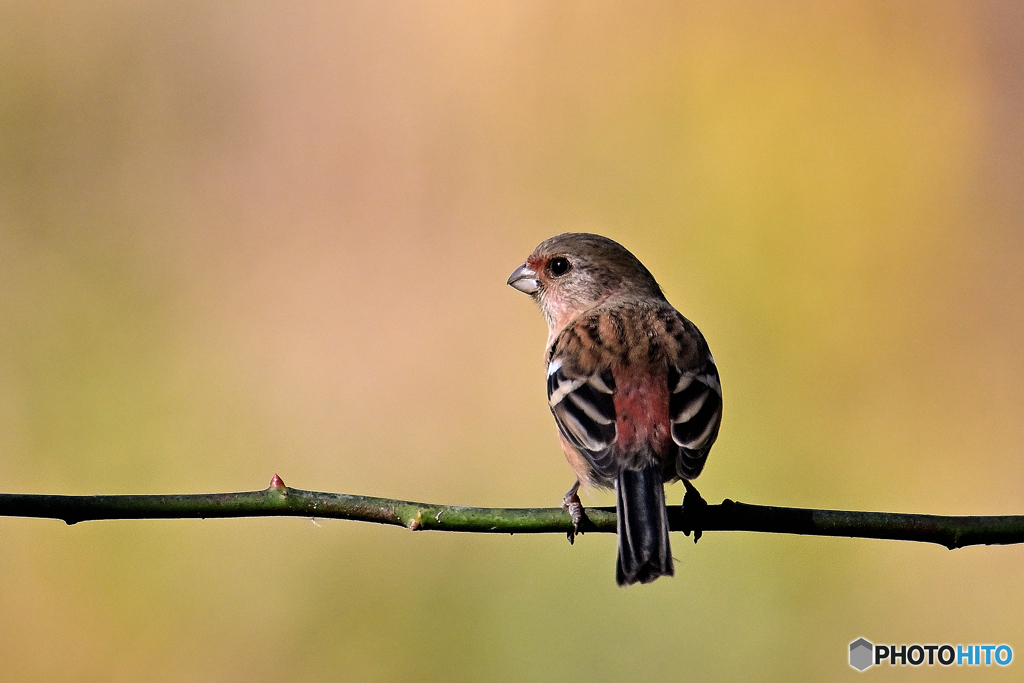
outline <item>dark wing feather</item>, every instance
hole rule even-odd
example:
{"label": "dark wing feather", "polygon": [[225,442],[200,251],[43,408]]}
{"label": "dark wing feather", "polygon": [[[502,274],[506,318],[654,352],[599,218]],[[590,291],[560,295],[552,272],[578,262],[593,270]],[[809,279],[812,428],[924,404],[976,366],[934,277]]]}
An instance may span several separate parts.
{"label": "dark wing feather", "polygon": [[599,479],[614,481],[618,469],[615,462],[614,446],[617,434],[616,415],[614,403],[615,382],[610,369],[588,376],[572,376],[564,370],[561,360],[556,358],[549,364],[547,388],[549,404],[559,430],[563,437],[576,447],[588,462]]}
{"label": "dark wing feather", "polygon": [[710,450],[718,434],[722,412],[722,391],[717,368],[711,356],[709,352],[700,366],[685,371],[670,365],[668,375],[670,398],[669,414],[672,425],[672,439],[678,447],[676,466],[677,474],[684,479],[692,479],[700,474]]}

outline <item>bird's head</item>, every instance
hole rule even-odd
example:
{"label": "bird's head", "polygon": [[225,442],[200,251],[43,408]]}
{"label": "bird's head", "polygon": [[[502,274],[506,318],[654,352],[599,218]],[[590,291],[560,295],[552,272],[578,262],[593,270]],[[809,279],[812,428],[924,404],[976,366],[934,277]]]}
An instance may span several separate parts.
{"label": "bird's head", "polygon": [[553,335],[574,317],[599,305],[616,296],[631,296],[664,298],[659,286],[651,274],[636,257],[615,241],[598,235],[583,233],[565,233],[542,242],[519,268],[512,273],[507,282],[512,287],[531,296],[539,304]]}

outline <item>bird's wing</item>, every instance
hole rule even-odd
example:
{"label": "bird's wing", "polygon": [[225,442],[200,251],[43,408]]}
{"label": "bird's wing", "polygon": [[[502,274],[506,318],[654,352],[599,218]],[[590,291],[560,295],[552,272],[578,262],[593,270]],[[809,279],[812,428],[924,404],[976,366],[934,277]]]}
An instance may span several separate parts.
{"label": "bird's wing", "polygon": [[722,392],[717,368],[711,354],[705,350],[703,360],[696,366],[684,370],[674,365],[669,365],[668,380],[670,394],[669,411],[673,441],[678,447],[676,466],[678,475],[685,479],[692,479],[700,474],[712,445],[717,437],[722,416]]}
{"label": "bird's wing", "polygon": [[549,362],[547,386],[548,402],[560,432],[567,441],[579,450],[598,476],[603,479],[614,479],[617,473],[614,450],[617,433],[616,414],[614,403],[615,383],[610,368],[590,375],[575,375],[566,371],[560,358],[556,357]]}

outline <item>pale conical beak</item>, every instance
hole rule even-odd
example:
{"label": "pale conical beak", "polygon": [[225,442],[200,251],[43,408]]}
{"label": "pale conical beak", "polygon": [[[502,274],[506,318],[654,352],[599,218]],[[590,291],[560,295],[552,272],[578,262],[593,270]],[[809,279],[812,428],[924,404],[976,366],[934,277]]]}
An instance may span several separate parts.
{"label": "pale conical beak", "polygon": [[513,272],[508,279],[507,284],[520,291],[527,294],[533,295],[539,290],[540,286],[536,272],[532,270],[524,263]]}

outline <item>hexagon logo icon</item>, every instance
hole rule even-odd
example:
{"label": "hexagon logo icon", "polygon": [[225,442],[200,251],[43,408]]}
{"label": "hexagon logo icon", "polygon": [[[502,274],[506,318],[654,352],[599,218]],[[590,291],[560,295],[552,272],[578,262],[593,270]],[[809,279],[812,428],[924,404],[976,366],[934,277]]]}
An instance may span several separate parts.
{"label": "hexagon logo icon", "polygon": [[862,637],[849,644],[849,665],[859,671],[863,671],[873,665],[873,644]]}

